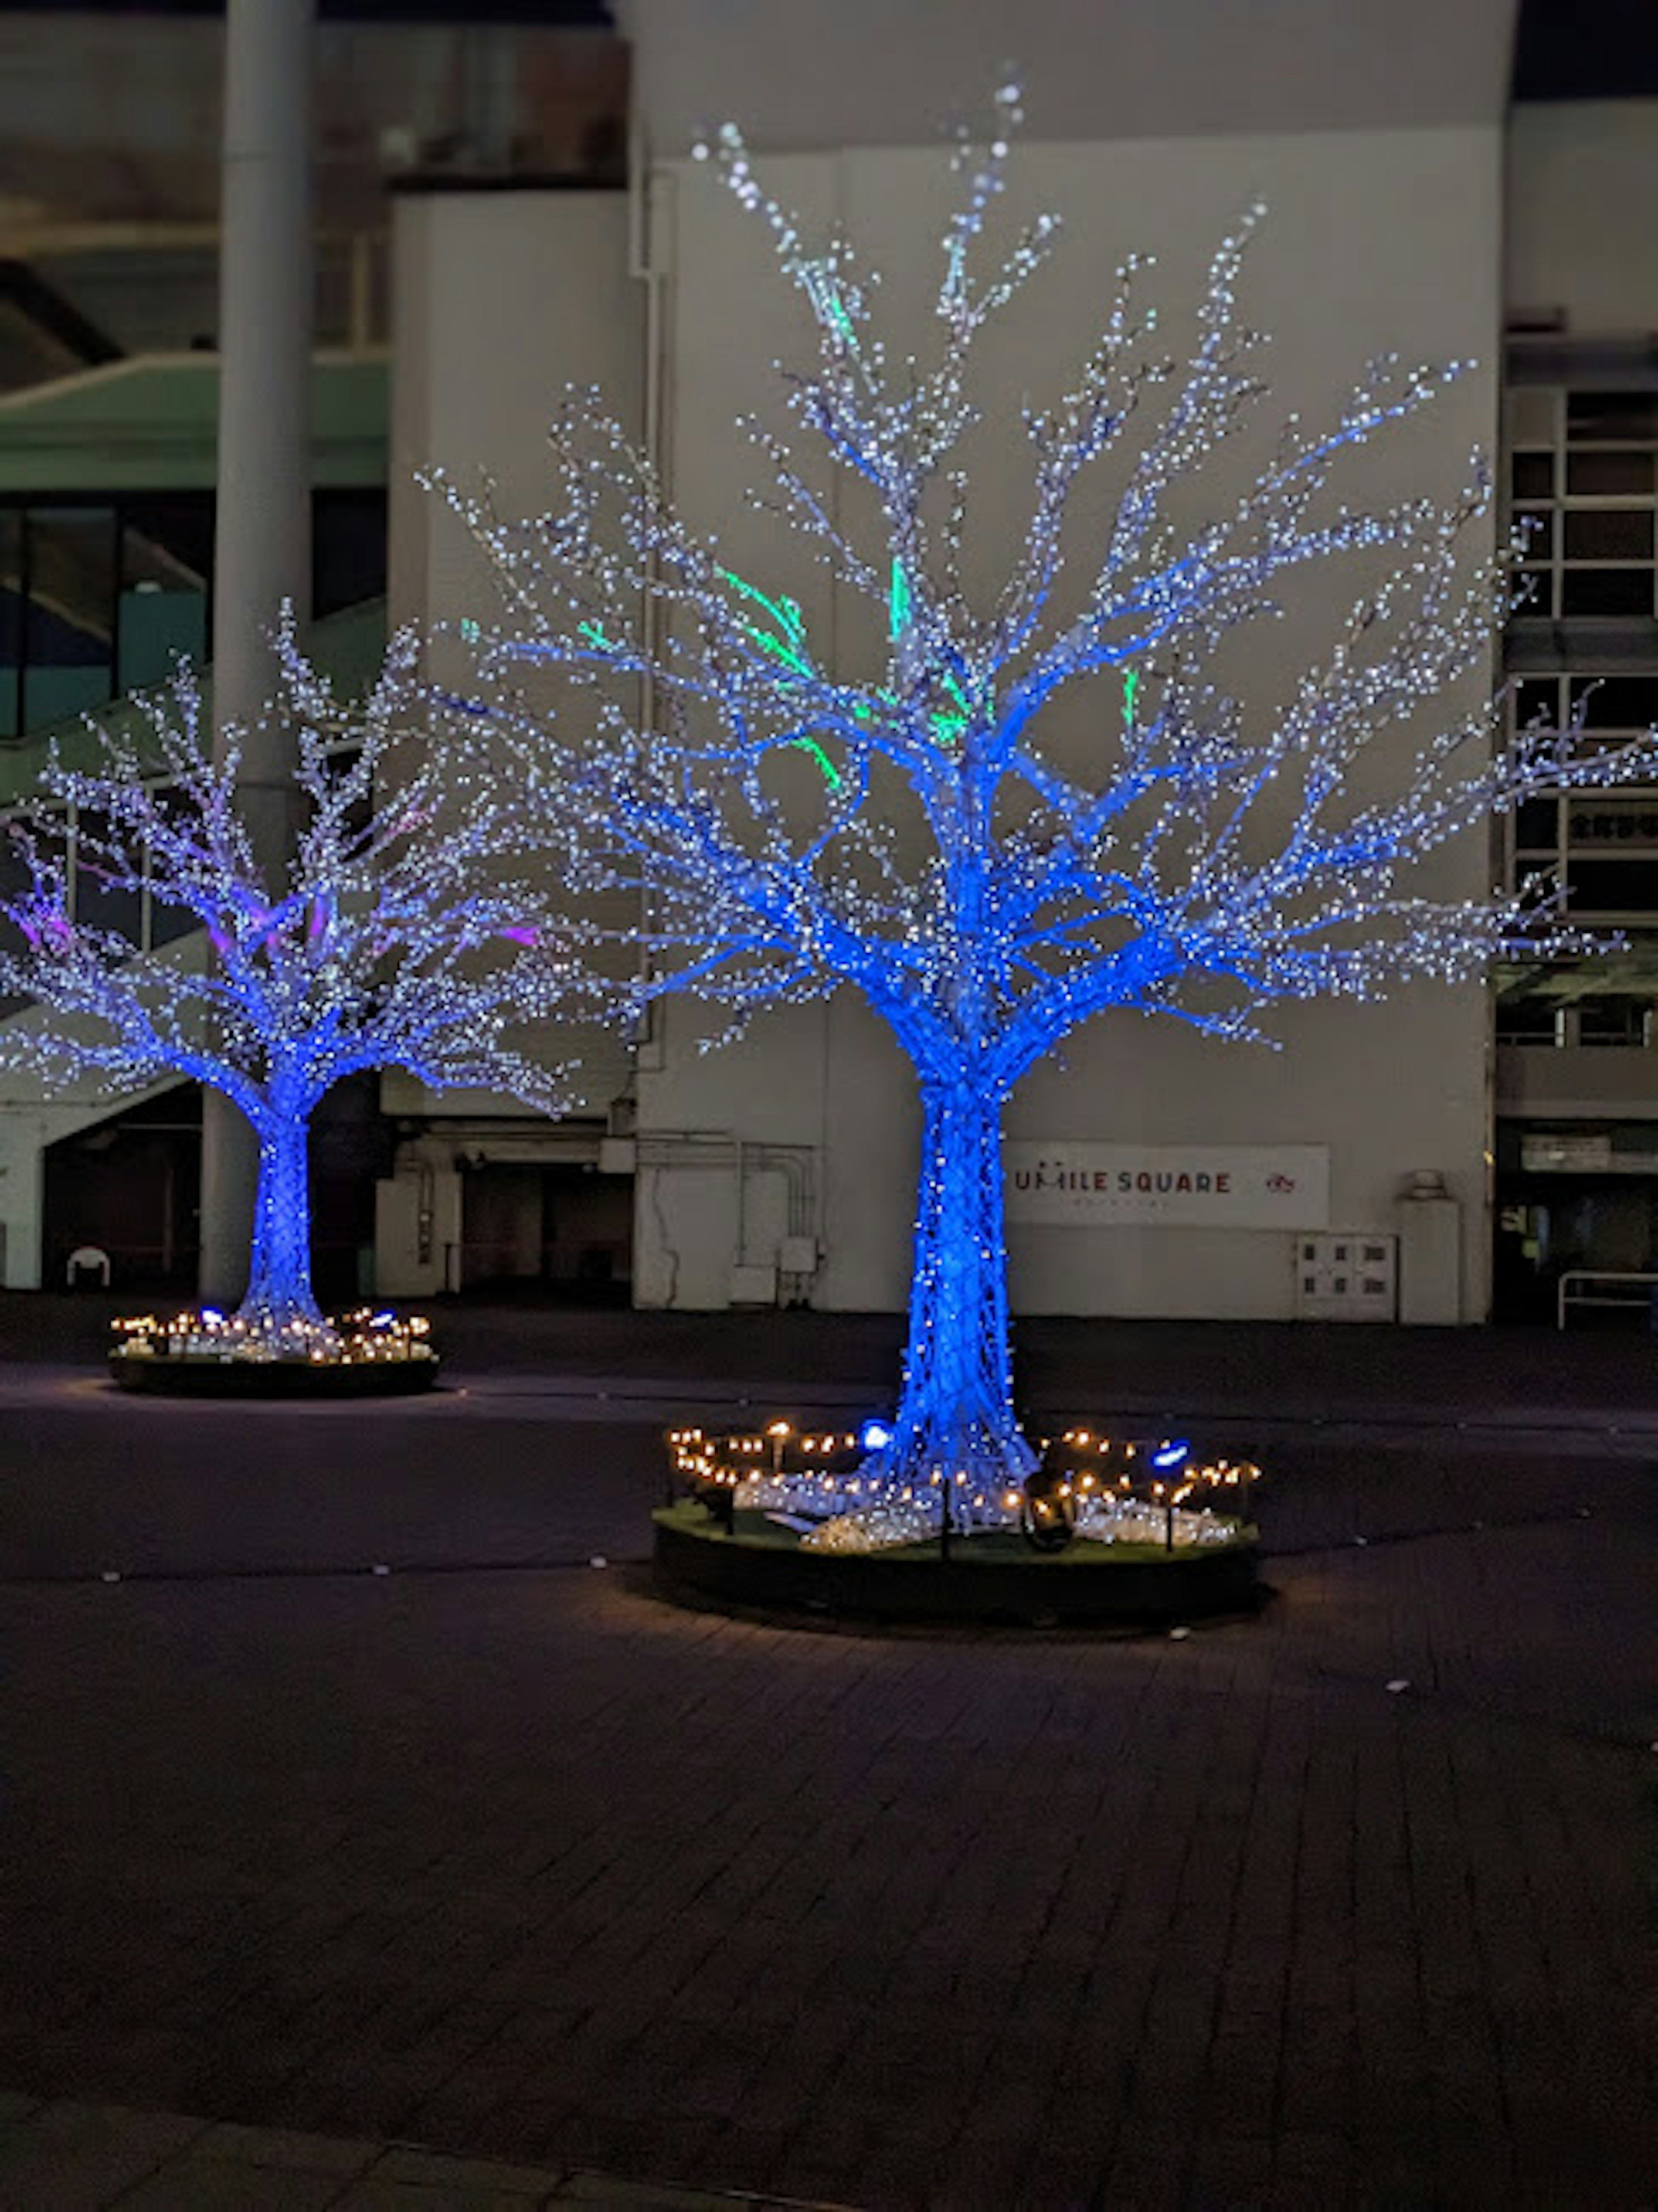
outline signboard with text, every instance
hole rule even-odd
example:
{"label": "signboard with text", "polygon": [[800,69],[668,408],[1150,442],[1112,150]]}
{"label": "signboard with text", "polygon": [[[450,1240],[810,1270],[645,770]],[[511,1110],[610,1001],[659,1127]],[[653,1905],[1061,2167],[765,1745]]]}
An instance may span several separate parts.
{"label": "signboard with text", "polygon": [[1325,1227],[1329,1218],[1329,1158],[1327,1147],[1317,1146],[1147,1146],[1124,1144],[1009,1142],[1005,1152],[1005,1213],[1009,1224],[1084,1227],[1128,1224],[1194,1227],[1302,1230]]}

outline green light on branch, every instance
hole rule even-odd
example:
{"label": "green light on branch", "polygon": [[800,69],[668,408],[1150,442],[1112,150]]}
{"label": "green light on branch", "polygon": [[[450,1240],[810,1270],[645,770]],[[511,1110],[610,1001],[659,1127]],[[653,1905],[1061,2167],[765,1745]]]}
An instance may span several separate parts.
{"label": "green light on branch", "polygon": [[780,636],[744,618],[741,623],[744,632],[754,645],[799,675],[810,678],[816,672],[804,651],[805,627],[798,604],[788,597],[774,600],[734,572],[721,568],[717,573],[738,594],[762,607],[778,626]]}
{"label": "green light on branch", "polygon": [[808,661],[789,646],[750,623],[744,622],[742,628],[756,646],[802,676],[810,677],[815,672]]}
{"label": "green light on branch", "polygon": [[833,278],[820,266],[807,272],[807,285],[814,307],[820,319],[829,322],[837,334],[850,349],[856,350],[857,337],[851,318]]}
{"label": "green light on branch", "polygon": [[843,778],[818,742],[808,737],[801,737],[789,741],[792,745],[807,750],[823,774],[830,790],[836,793],[841,788]]}
{"label": "green light on branch", "polygon": [[804,641],[804,623],[798,604],[786,597],[774,600],[734,572],[722,568],[716,573],[741,596],[757,603],[770,614],[786,635],[798,641]]}
{"label": "green light on branch", "polygon": [[892,563],[890,598],[890,632],[892,641],[896,641],[908,626],[912,617],[913,600],[906,574],[901,562],[896,557]]}

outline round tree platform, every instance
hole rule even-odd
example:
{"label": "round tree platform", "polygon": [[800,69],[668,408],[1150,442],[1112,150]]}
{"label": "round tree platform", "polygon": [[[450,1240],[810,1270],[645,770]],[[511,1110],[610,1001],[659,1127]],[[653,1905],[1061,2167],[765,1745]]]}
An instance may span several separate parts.
{"label": "round tree platform", "polygon": [[1243,1528],[1236,1542],[1163,1552],[1153,1547],[1077,1541],[1060,1553],[1039,1554],[1014,1533],[956,1537],[947,1559],[933,1544],[863,1554],[810,1551],[761,1515],[738,1512],[730,1533],[698,1503],[685,1501],[656,1511],[654,1561],[658,1579],[671,1592],[692,1593],[721,1605],[903,1621],[1151,1627],[1257,1611],[1263,1597],[1254,1530]]}
{"label": "round tree platform", "polygon": [[135,1356],[117,1352],[109,1354],[108,1367],[117,1387],[133,1393],[237,1400],[278,1399],[301,1401],[348,1400],[416,1395],[433,1388],[440,1364],[437,1357],[343,1362],[252,1359],[154,1353]]}

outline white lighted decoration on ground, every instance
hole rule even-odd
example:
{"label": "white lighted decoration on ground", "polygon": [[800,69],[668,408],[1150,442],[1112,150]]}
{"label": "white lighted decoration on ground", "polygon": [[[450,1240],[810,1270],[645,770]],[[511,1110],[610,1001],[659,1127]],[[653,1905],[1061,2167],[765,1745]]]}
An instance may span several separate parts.
{"label": "white lighted decoration on ground", "polygon": [[[966,1472],[937,1468],[896,1497],[880,1478],[879,1443],[887,1425],[867,1425],[861,1430],[803,1427],[779,1419],[762,1429],[715,1435],[695,1426],[672,1430],[666,1438],[676,1484],[735,1532],[739,1512],[794,1536],[804,1551],[859,1554],[936,1541],[950,1520],[944,1502],[952,1486],[966,1487]],[[1074,1537],[1102,1545],[1151,1546],[1168,1552],[1237,1543],[1247,1527],[1260,1468],[1247,1460],[1198,1458],[1185,1439],[1138,1441],[1086,1427],[1032,1441],[1039,1455],[1035,1473],[1000,1498],[1005,1524],[1021,1525],[1037,1548],[1060,1548]]]}
{"label": "white lighted decoration on ground", "polygon": [[207,1307],[185,1310],[166,1319],[153,1315],[124,1317],[112,1323],[112,1357],[128,1361],[176,1360],[263,1364],[284,1362],[357,1365],[434,1362],[437,1355],[429,1337],[429,1323],[422,1317],[400,1318],[390,1310],[364,1307],[316,1326],[301,1318],[274,1328]]}

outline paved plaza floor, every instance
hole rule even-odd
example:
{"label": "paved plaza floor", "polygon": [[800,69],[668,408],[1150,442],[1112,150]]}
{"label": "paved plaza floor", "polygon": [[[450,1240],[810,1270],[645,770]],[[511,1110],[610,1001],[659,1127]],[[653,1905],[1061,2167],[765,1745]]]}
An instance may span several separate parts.
{"label": "paved plaza floor", "polygon": [[428,1402],[263,1410],[118,1399],[97,1377],[95,1307],[9,1298],[0,1321],[0,2207],[392,2206],[706,2201],[692,2192],[908,2208],[1651,2208],[1658,2199],[1658,1357],[1647,1338],[1057,1325],[1026,1332],[1029,1394],[1043,1408],[1202,1416],[1201,1437],[1262,1455],[1272,1603],[1259,1620],[1151,1637],[853,1632],[682,1611],[655,1595],[644,1566],[663,1419],[798,1388],[797,1406],[878,1407],[896,1340],[890,1322],[456,1314],[448,1389]]}

